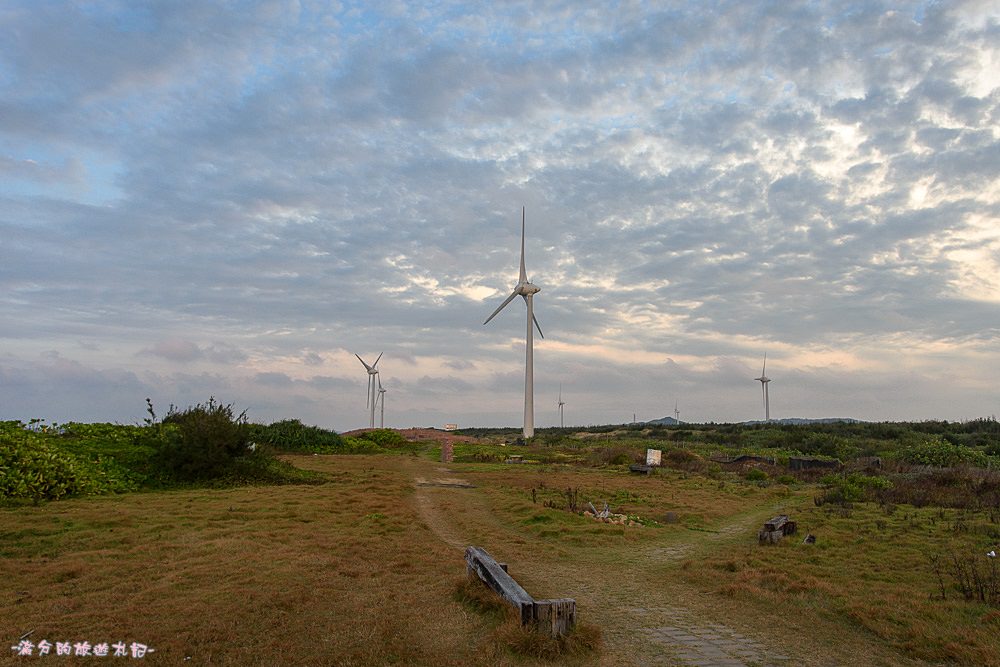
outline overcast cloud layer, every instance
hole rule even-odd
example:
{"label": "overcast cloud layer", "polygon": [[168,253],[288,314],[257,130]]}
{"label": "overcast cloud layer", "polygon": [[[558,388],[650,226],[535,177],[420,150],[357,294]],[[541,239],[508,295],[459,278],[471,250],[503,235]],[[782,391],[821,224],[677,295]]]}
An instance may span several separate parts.
{"label": "overcast cloud layer", "polygon": [[0,21],[0,418],[135,422],[142,417],[147,395],[162,409],[218,397],[263,422],[289,417],[341,430],[367,425],[364,370],[352,353],[373,360],[381,351],[387,425],[521,425],[525,312],[519,299],[486,327],[481,324],[516,283],[521,205],[527,206],[527,265],[545,341],[535,341],[536,425],[554,425],[560,382],[568,424],[617,423],[672,415],[677,403],[683,421],[761,419],[759,372],[767,351],[772,417],[852,417],[864,419],[963,419],[1000,413],[1000,6],[999,2],[820,3],[804,2],[632,3],[438,3],[422,8],[405,3],[251,2],[230,3],[30,2],[4,2]]}

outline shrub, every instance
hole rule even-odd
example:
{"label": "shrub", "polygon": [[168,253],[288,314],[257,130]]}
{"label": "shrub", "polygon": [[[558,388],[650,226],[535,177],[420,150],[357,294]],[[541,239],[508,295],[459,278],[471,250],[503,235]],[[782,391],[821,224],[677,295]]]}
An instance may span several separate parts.
{"label": "shrub", "polygon": [[816,505],[827,503],[848,506],[852,503],[875,499],[879,492],[888,490],[892,488],[892,484],[888,479],[877,476],[870,476],[857,473],[852,473],[848,475],[826,475],[820,481],[825,488],[822,494],[814,499]]}
{"label": "shrub", "polygon": [[245,411],[234,417],[232,404],[225,405],[217,402],[212,396],[207,403],[197,405],[180,412],[172,408],[157,428],[157,459],[167,473],[179,480],[187,481],[217,477],[223,474],[235,460],[251,453],[249,435]]}
{"label": "shrub", "polygon": [[343,439],[336,432],[313,426],[308,426],[296,419],[277,421],[269,425],[252,424],[248,425],[250,439],[255,443],[268,445],[278,450],[292,452],[322,453],[323,454],[340,452],[344,444]]}
{"label": "shrub", "polygon": [[989,462],[989,458],[983,451],[960,445],[951,444],[938,437],[934,437],[905,447],[899,453],[899,458],[907,463],[939,467],[952,467],[965,464],[985,468]]}
{"label": "shrub", "polygon": [[368,439],[350,436],[343,436],[343,446],[341,452],[347,454],[369,454],[382,452],[382,449],[376,444]]}
{"label": "shrub", "polygon": [[645,461],[644,452],[636,448],[620,445],[611,447],[601,447],[596,449],[592,452],[590,457],[592,462],[597,465],[624,465],[634,463],[640,463]]}
{"label": "shrub", "polygon": [[71,495],[87,493],[97,486],[83,465],[72,456],[60,451],[38,439],[21,437],[5,432],[0,435],[0,498],[28,498],[37,504],[42,500],[52,500]]}
{"label": "shrub", "polygon": [[690,450],[675,447],[664,451],[661,464],[671,468],[693,472],[703,471],[706,467],[706,463],[702,458]]}
{"label": "shrub", "polygon": [[370,441],[380,447],[387,448],[404,446],[408,444],[404,437],[396,431],[391,429],[372,429],[359,434],[358,438]]}
{"label": "shrub", "polygon": [[752,468],[747,471],[744,477],[747,481],[751,481],[762,482],[768,480],[769,478],[768,474],[764,471],[756,468]]}

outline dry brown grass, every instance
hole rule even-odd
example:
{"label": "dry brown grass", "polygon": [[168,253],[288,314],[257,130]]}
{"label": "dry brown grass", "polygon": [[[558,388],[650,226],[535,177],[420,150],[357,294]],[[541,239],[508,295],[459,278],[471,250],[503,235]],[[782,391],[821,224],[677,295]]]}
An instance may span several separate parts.
{"label": "dry brown grass", "polygon": [[357,457],[301,457],[299,462],[332,473],[329,485],[176,492],[78,500],[0,512],[0,582],[0,633],[6,641],[34,629],[33,640],[140,641],[157,649],[148,658],[152,664],[176,664],[190,656],[194,664],[257,665],[292,664],[471,664],[484,655],[476,639],[484,624],[450,599],[454,573],[464,567],[462,557],[438,542],[414,513],[410,480],[393,468],[398,460]]}
{"label": "dry brown grass", "polygon": [[[687,561],[682,569],[687,581],[739,603],[749,617],[767,616],[790,618],[821,633],[861,631],[898,653],[897,661],[991,665],[1000,665],[1000,642],[989,605],[965,600],[959,591],[948,586],[947,599],[940,599],[940,588],[931,566],[929,555],[957,551],[985,562],[989,544],[994,544],[987,514],[964,513],[972,527],[957,532],[954,528],[961,515],[958,511],[900,506],[890,516],[874,504],[856,504],[848,513],[803,502],[792,510],[802,532],[774,546],[745,545],[735,558],[712,557]],[[815,545],[801,543],[805,531],[819,536]]]}
{"label": "dry brown grass", "polygon": [[[987,540],[974,521],[956,533],[957,517],[900,507],[890,517],[871,505],[841,516],[812,505],[812,489],[767,488],[669,471],[647,478],[616,471],[554,467],[439,463],[407,456],[298,456],[295,465],[324,472],[331,480],[324,485],[146,493],[68,501],[0,511],[0,635],[11,643],[30,629],[34,640],[140,641],[157,649],[149,663],[233,665],[532,665],[555,652],[504,619],[462,601],[454,583],[466,570],[461,546],[477,544],[509,564],[512,575],[536,598],[575,597],[581,626],[599,626],[604,648],[596,651],[595,633],[580,633],[580,646],[559,648],[558,664],[624,665],[671,662],[671,647],[651,640],[643,631],[669,625],[693,628],[719,622],[790,656],[793,664],[814,665],[857,663],[888,665],[947,661],[998,665],[1000,614],[958,599],[929,600],[935,584],[927,568],[926,549]],[[674,511],[678,523],[630,528],[597,523],[541,503],[568,488],[580,488],[581,500],[605,500],[627,512],[655,518]],[[801,530],[816,532],[821,540],[812,550],[790,541],[769,549],[756,546],[756,529],[779,509],[795,514]],[[464,477],[475,489],[414,487],[416,477]],[[4,651],[0,664],[27,664]],[[52,656],[64,665],[76,659]]]}

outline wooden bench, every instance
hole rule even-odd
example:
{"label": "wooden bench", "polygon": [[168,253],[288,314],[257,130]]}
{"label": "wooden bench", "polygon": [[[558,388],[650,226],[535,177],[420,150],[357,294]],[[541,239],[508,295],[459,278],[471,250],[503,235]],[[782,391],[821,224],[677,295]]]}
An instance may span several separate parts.
{"label": "wooden bench", "polygon": [[796,522],[789,520],[788,515],[779,515],[764,523],[763,527],[758,534],[759,542],[762,544],[766,543],[775,544],[784,536],[794,534],[797,529]]}
{"label": "wooden bench", "polygon": [[493,590],[518,611],[522,625],[534,625],[540,632],[544,632],[553,637],[566,634],[575,624],[576,612],[575,599],[557,599],[535,600],[508,574],[506,565],[497,562],[486,550],[479,547],[470,546],[466,549],[465,556],[468,577],[476,577]]}
{"label": "wooden bench", "polygon": [[652,470],[652,466],[643,464],[631,464],[629,467],[630,472],[639,474],[643,474],[647,475],[651,474]]}

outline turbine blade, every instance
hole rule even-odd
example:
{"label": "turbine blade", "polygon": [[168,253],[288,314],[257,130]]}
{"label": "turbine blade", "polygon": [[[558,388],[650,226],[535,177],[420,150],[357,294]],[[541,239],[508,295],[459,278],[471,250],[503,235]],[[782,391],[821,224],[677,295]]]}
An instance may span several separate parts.
{"label": "turbine blade", "polygon": [[359,360],[364,365],[367,370],[371,371],[372,367],[367,364],[358,354],[354,354]]}
{"label": "turbine blade", "polygon": [[491,320],[506,306],[517,296],[517,292],[515,290],[483,323],[485,325]]}
{"label": "turbine blade", "polygon": [[371,394],[371,385],[372,377],[370,373],[368,379],[366,390],[366,408],[370,408]]}
{"label": "turbine blade", "polygon": [[378,374],[376,374],[376,378],[378,383],[378,387],[379,391],[382,391],[383,388],[381,384],[380,378]]}
{"label": "turbine blade", "polygon": [[766,351],[765,353],[763,363],[762,374],[763,378],[766,374]]}
{"label": "turbine blade", "polygon": [[[538,331],[540,336],[544,339],[544,335],[538,323],[537,319],[534,314],[532,309],[532,318],[534,322],[535,326]],[[528,296],[522,295],[526,305],[527,303]]]}
{"label": "turbine blade", "polygon": [[525,257],[524,253],[525,241],[525,209],[522,205],[522,233],[521,242],[520,265],[519,282],[523,283],[527,282],[525,266]]}
{"label": "turbine blade", "polygon": [[373,369],[376,368],[379,361],[384,352],[380,352],[376,360],[373,364],[372,367]]}

